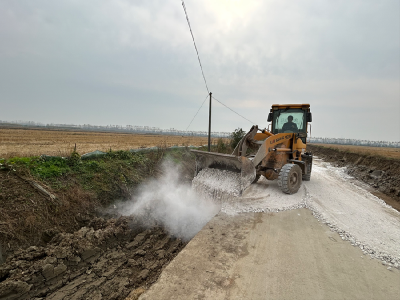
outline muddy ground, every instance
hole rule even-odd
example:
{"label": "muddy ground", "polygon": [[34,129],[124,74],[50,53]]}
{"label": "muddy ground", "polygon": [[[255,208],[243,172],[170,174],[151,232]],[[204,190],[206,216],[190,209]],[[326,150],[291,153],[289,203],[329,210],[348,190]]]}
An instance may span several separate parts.
{"label": "muddy ground", "polygon": [[170,236],[162,228],[155,226],[149,229],[142,227],[142,221],[131,218],[122,217],[115,219],[95,218],[86,226],[72,234],[66,233],[55,234],[46,247],[38,246],[32,246],[24,250],[20,250],[9,256],[4,264],[0,266],[0,299],[51,299],[55,300],[68,299],[125,299],[131,292],[137,296],[149,286],[155,282],[163,269],[177,254],[186,245],[181,240]]}
{"label": "muddy ground", "polygon": [[[308,145],[307,148],[313,152],[313,154],[338,167],[347,167],[346,172],[350,175],[367,184],[377,191],[378,191],[377,196],[381,197],[389,204],[398,210],[400,210],[400,160],[365,154],[339,150],[321,146],[315,145]],[[382,196],[379,193],[386,195],[387,197]]]}

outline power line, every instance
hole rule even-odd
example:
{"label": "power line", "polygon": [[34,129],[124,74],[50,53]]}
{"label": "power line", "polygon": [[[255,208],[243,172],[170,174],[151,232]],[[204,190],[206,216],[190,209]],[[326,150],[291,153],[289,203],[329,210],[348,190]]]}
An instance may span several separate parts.
{"label": "power line", "polygon": [[197,115],[203,106],[206,100],[209,96],[208,94],[202,103],[200,107],[192,119],[190,123],[187,127],[185,131],[187,131],[190,126]]}
{"label": "power line", "polygon": [[187,21],[190,31],[193,41],[194,45],[197,55],[201,70],[202,74],[206,87],[206,88],[209,94],[209,90],[204,73],[200,58],[199,54],[195,41],[193,33],[191,27],[188,15],[186,9],[184,1],[182,0],[182,4],[186,17]]}
{"label": "power line", "polygon": [[[204,73],[199,54],[195,41],[193,33],[191,27],[189,19],[184,1],[185,0],[181,0],[184,11],[186,16],[187,22],[189,27],[193,42],[197,55],[202,74],[208,93],[210,93],[207,83]],[[256,124],[235,111],[217,99],[213,97],[212,98],[233,112],[238,115],[252,124]],[[186,130],[189,128],[193,121],[204,104],[204,103],[208,96],[207,96],[193,118]]]}
{"label": "power line", "polygon": [[214,97],[212,95],[212,98],[227,108],[233,112],[249,122],[254,125],[255,124],[257,123],[251,121],[238,113],[223,103]]}

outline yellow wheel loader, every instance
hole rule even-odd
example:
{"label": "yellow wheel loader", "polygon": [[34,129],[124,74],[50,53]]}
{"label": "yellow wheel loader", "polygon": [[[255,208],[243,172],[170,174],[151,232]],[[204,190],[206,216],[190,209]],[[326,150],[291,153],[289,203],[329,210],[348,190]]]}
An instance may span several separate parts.
{"label": "yellow wheel loader", "polygon": [[231,155],[194,150],[190,150],[196,155],[196,176],[202,169],[209,168],[213,168],[237,172],[241,174],[240,188],[242,192],[253,183],[257,182],[261,175],[270,180],[278,179],[278,185],[284,193],[293,194],[297,192],[301,185],[302,180],[309,181],[310,179],[312,167],[312,154],[306,151],[307,133],[308,123],[312,121],[312,117],[309,104],[273,104],[268,117],[268,122],[271,122],[271,130],[266,129],[260,130],[257,125],[253,126],[250,130],[240,141]]}

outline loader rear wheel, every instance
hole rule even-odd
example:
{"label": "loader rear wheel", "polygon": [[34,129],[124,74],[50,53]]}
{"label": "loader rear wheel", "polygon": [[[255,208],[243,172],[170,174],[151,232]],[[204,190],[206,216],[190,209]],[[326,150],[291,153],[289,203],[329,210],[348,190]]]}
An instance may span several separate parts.
{"label": "loader rear wheel", "polygon": [[308,154],[303,154],[302,156],[302,160],[306,163],[307,173],[302,175],[302,180],[305,181],[310,181],[312,169],[312,165],[313,157],[311,154],[307,155]]}
{"label": "loader rear wheel", "polygon": [[287,164],[282,167],[282,168],[279,174],[278,181],[278,185],[284,193],[291,194],[292,194],[296,193],[299,189],[301,185],[302,181],[302,171],[300,167],[298,165],[294,164]]}

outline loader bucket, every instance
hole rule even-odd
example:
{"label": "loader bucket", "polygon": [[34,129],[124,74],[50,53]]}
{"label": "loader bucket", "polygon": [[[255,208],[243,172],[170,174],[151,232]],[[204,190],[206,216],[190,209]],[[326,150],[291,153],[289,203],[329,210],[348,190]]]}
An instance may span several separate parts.
{"label": "loader bucket", "polygon": [[256,177],[256,170],[251,160],[245,157],[225,154],[208,152],[195,150],[189,150],[194,153],[196,157],[196,163],[195,176],[203,169],[207,168],[211,168],[230,171],[242,174],[241,175],[241,181],[240,183],[241,193],[248,187],[249,187]]}

